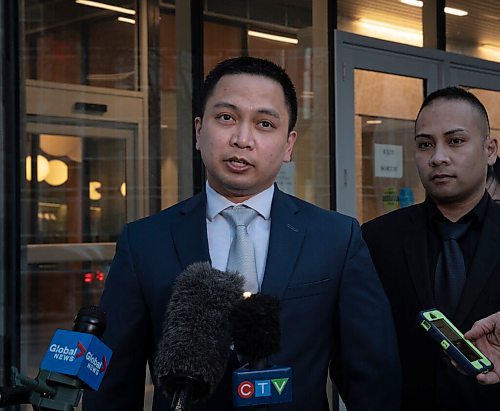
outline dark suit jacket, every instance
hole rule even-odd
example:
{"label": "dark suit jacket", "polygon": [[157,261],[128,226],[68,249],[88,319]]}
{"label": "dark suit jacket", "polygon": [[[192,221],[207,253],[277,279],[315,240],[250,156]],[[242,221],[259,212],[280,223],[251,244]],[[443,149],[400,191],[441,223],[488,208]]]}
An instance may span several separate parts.
{"label": "dark suit jacket", "polygon": [[[396,326],[403,372],[403,410],[500,410],[500,386],[480,386],[474,378],[461,375],[448,363],[441,350],[421,328],[416,321],[418,311],[435,307],[427,247],[426,211],[424,203],[394,211],[364,224],[362,230],[374,263],[391,303]],[[478,320],[500,310],[500,207],[490,200],[474,258],[458,308],[453,320],[461,331],[465,332]]]}
{"label": "dark suit jacket", "polygon": [[[388,303],[361,236],[359,226],[354,219],[324,210],[281,192],[276,187],[271,212],[271,226],[268,253],[262,292],[280,298],[281,350],[269,360],[274,363],[293,367],[293,406],[269,408],[320,411],[328,409],[325,389],[330,359],[337,384],[350,410],[395,410],[399,408],[400,386],[400,369],[393,323]],[[196,261],[209,261],[206,221],[206,195],[201,194],[150,217],[128,224],[121,235],[102,298],[102,306],[109,316],[104,340],[114,351],[106,376],[97,395],[85,395],[84,410],[142,410],[146,360],[153,364],[154,351],[161,334],[164,315],[175,278],[187,266]],[[231,390],[222,383],[209,405],[198,408],[205,410],[231,410]],[[156,386],[153,410],[168,410],[170,406]]]}

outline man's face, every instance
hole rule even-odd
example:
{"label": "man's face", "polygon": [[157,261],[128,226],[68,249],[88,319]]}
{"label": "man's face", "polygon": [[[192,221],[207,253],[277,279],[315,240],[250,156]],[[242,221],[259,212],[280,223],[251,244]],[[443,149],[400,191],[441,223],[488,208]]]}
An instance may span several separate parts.
{"label": "man's face", "polygon": [[289,112],[288,112],[283,91],[279,83],[264,76],[243,74],[223,76],[216,85],[211,96],[207,101],[203,118],[195,118],[196,140],[196,147],[201,153],[207,172],[208,183],[218,192],[234,202],[241,202],[271,186],[280,169],[282,163],[290,161],[293,148],[297,136],[294,131],[288,133]]}
{"label": "man's face", "polygon": [[482,118],[476,108],[466,101],[456,100],[437,99],[423,109],[416,121],[416,134],[415,138],[416,148],[415,158],[418,171],[421,181],[427,192],[437,204],[464,204],[477,201],[484,195],[487,166],[496,160],[496,142],[486,137]]}

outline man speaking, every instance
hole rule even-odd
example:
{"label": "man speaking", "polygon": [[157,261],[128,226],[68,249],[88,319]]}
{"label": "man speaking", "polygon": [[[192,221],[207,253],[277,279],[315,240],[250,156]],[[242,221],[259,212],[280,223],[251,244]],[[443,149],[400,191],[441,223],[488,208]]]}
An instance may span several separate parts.
{"label": "man speaking", "polygon": [[[153,365],[156,347],[161,335],[165,311],[175,278],[193,262],[208,261],[217,270],[238,270],[245,278],[245,289],[270,295],[280,300],[281,348],[268,362],[292,367],[293,373],[293,404],[272,406],[268,409],[328,410],[326,384],[329,369],[349,410],[399,410],[400,372],[393,323],[388,303],[355,220],[331,211],[324,210],[280,191],[274,182],[282,163],[290,161],[297,134],[294,130],[297,114],[297,99],[293,84],[283,69],[268,61],[250,57],[241,57],[220,62],[205,79],[198,115],[195,120],[196,148],[200,150],[207,174],[206,191],[155,215],[126,225],[118,241],[116,253],[100,303],[108,315],[108,327],[103,339],[113,350],[113,361],[99,391],[84,398],[84,410],[142,410],[146,361]],[[233,408],[230,380],[222,379],[212,397],[198,406],[198,410],[229,410]],[[168,410],[170,405],[155,381],[154,410]]]}

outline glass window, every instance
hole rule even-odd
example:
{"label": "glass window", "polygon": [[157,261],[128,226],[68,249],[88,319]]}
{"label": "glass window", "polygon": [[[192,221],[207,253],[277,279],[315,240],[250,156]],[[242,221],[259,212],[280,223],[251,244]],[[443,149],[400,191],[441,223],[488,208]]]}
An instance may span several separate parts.
{"label": "glass window", "polygon": [[[6,325],[5,321],[8,310],[6,310],[5,291],[5,281],[6,269],[5,265],[7,248],[5,239],[6,215],[4,204],[6,188],[4,184],[5,178],[5,143],[4,138],[5,134],[4,107],[0,111],[0,291],[0,319],[0,369],[5,371],[6,364],[4,364],[6,333]],[[3,25],[4,17],[3,13],[4,8],[0,6],[0,37],[4,39],[4,29]],[[9,383],[4,380],[5,372],[0,372],[0,385],[5,386]],[[0,61],[0,78],[3,79],[4,67],[4,62]],[[4,102],[3,89],[3,84],[0,88],[0,98]],[[3,48],[3,42],[0,42],[0,52],[3,56],[4,52]]]}
{"label": "glass window", "polygon": [[161,116],[161,153],[160,157],[161,165],[161,207],[165,208],[178,202],[179,198],[179,180],[178,165],[179,167],[178,147],[183,146],[178,142],[177,131],[176,73],[177,67],[175,13],[170,9],[162,9],[160,24],[160,86]]}
{"label": "glass window", "polygon": [[294,151],[293,162],[283,165],[277,182],[279,187],[283,190],[326,208],[330,208],[329,141],[328,114],[328,92],[327,1],[316,2],[308,1],[298,2],[278,1],[271,4],[267,1],[257,1],[247,2],[247,8],[234,8],[231,13],[238,14],[238,18],[231,18],[228,14],[224,15],[224,1],[211,0],[207,2],[204,27],[205,69],[206,74],[219,60],[240,55],[248,55],[269,59],[285,68],[295,85],[299,102],[298,121],[296,127],[299,136]]}
{"label": "glass window", "polygon": [[22,139],[21,218],[21,239],[23,250],[21,265],[21,373],[35,377],[53,333],[57,328],[72,329],[74,316],[83,305],[98,304],[115,249],[115,242],[124,224],[145,214],[149,208],[148,177],[147,90],[140,90],[139,54],[146,51],[139,49],[136,2],[129,0],[109,0],[104,2],[24,0],[22,20],[25,33],[23,55],[26,83],[23,91],[26,108],[24,115],[25,133]]}
{"label": "glass window", "polygon": [[500,36],[498,32],[498,26],[500,19],[500,4],[494,0],[472,0],[467,2],[453,1],[447,1],[446,4],[448,11],[446,15],[446,45],[447,51],[463,54],[494,61],[500,61]]}
{"label": "glass window", "polygon": [[387,212],[423,201],[425,197],[424,189],[420,182],[414,160],[414,121],[424,96],[424,81],[421,79],[357,69],[355,73],[355,122],[356,199],[357,217],[360,222],[365,222]]}
{"label": "glass window", "polygon": [[370,1],[356,0],[352,1],[348,0],[338,0],[338,17],[337,26],[339,30],[390,41],[412,45],[421,47],[423,43],[422,22],[422,3],[414,0],[392,0]]}
{"label": "glass window", "polygon": [[[95,5],[90,5],[77,1],[56,0],[49,2],[37,0],[25,0],[25,72],[28,79],[62,83],[87,85],[132,90],[138,89],[138,68],[136,11],[135,2],[128,0],[118,0],[102,2],[87,2]],[[106,9],[105,6],[112,6],[113,10]]]}

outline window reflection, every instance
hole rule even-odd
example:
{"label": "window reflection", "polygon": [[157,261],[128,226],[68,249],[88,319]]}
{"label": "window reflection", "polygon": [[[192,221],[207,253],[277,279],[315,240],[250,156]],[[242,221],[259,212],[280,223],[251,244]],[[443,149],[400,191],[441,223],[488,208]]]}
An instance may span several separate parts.
{"label": "window reflection", "polygon": [[424,81],[419,79],[364,70],[355,70],[355,87],[356,191],[356,202],[357,216],[360,222],[365,222],[385,213],[423,201],[425,194],[418,175],[414,160],[414,121],[424,94]]}
{"label": "window reflection", "polygon": [[[130,1],[108,1],[108,3],[133,12],[133,14],[93,7],[68,0],[57,0],[49,2],[37,0],[25,0],[25,42],[24,59],[26,78],[60,83],[88,85],[129,90],[134,90],[138,88],[137,28],[137,24],[131,24],[136,18],[135,3]],[[130,21],[117,20],[126,16]]]}
{"label": "window reflection", "polygon": [[32,225],[26,239],[29,244],[96,242],[104,242],[115,241],[120,230],[126,219],[126,165],[124,160],[126,156],[126,141],[121,139],[102,139],[32,133],[28,135],[28,147],[32,148],[31,154],[26,157],[26,173],[29,214],[28,220]]}

